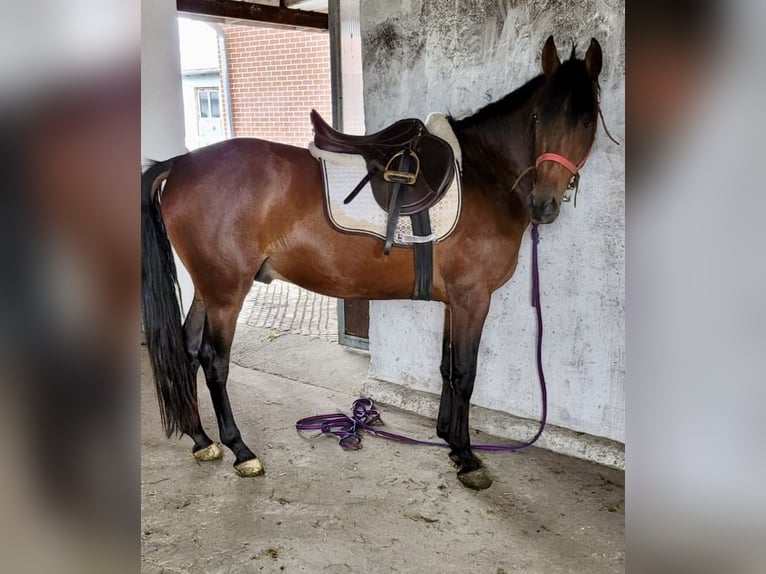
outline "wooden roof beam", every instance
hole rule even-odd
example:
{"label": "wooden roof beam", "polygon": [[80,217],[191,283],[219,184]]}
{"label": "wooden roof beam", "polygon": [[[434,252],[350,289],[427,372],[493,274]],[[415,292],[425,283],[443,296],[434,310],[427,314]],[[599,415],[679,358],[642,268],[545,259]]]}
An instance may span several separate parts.
{"label": "wooden roof beam", "polygon": [[212,17],[223,20],[246,20],[300,28],[328,30],[328,15],[323,13],[291,9],[281,6],[272,6],[248,2],[229,0],[176,0],[177,10],[183,13]]}

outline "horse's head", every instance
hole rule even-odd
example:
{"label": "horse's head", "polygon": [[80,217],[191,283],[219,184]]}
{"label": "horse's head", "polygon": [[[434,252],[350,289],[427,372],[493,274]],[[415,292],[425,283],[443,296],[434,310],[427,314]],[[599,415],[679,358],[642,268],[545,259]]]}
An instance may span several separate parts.
{"label": "horse's head", "polygon": [[573,47],[569,60],[562,63],[559,58],[552,36],[546,41],[542,55],[542,66],[544,74],[544,82],[535,99],[530,120],[531,139],[533,143],[536,176],[534,186],[525,203],[533,222],[550,223],[556,219],[567,191],[577,184],[578,175],[588,156],[595,139],[598,111],[598,78],[602,65],[602,52],[598,41],[592,39],[584,60],[576,59]]}

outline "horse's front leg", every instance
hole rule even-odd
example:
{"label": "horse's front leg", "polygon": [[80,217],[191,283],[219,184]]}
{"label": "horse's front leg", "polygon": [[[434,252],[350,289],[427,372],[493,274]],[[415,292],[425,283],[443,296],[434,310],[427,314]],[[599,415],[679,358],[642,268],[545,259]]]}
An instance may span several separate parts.
{"label": "horse's front leg", "polygon": [[[452,321],[451,310],[449,306],[445,304],[445,311],[440,372],[442,376],[442,389],[437,424],[437,435],[450,445],[451,433],[452,406],[454,391],[452,377],[453,367],[452,344]],[[451,449],[449,455],[450,460],[456,465],[460,466],[460,462],[457,452]]]}
{"label": "horse's front leg", "polygon": [[464,485],[477,490],[488,488],[492,483],[481,463],[471,450],[469,432],[469,408],[476,375],[479,344],[483,327],[489,307],[489,295],[472,293],[461,298],[451,304],[451,372],[449,378],[452,394],[449,415],[447,441],[451,448],[450,458],[459,465],[458,478]]}
{"label": "horse's front leg", "polygon": [[[445,311],[440,371],[442,376],[442,390],[439,410],[437,422],[437,435],[449,444],[450,442],[450,425],[452,409],[452,401],[454,392],[453,385],[451,378],[452,372],[451,309],[445,304]],[[456,453],[450,451],[450,457],[457,465],[458,461]]]}

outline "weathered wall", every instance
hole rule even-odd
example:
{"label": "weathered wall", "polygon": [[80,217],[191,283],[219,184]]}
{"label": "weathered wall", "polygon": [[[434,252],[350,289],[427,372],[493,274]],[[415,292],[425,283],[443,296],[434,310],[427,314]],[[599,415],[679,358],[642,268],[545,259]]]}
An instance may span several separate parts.
{"label": "weathered wall", "polygon": [[[624,140],[624,0],[590,0],[574,3],[557,0],[455,0],[448,2],[436,0],[361,0],[361,20],[367,131],[372,131],[397,118],[408,116],[424,117],[431,111],[447,111],[460,118],[515,89],[540,71],[539,55],[547,35],[554,34],[562,59],[567,57],[575,39],[581,56],[591,37],[597,37],[604,51],[604,69],[601,77],[602,107],[611,132]],[[549,420],[552,424],[624,442],[624,149],[611,143],[600,128],[594,149],[583,171],[577,209],[566,203],[557,222],[541,229],[541,275],[545,325],[544,359],[549,386],[550,408]],[[529,303],[529,242],[525,238],[517,271],[511,281],[495,293],[481,344],[476,389],[472,400],[475,404],[529,418],[537,417],[540,406],[534,359],[535,315]],[[371,306],[371,376],[423,391],[439,393],[442,382],[438,371],[443,314],[439,303],[375,302]]]}

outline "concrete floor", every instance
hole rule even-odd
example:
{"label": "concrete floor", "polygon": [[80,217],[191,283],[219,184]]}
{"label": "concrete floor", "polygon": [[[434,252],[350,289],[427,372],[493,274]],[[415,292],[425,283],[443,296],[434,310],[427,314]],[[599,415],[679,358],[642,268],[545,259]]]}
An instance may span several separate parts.
{"label": "concrete floor", "polygon": [[[496,482],[482,493],[468,490],[458,482],[445,450],[404,445],[365,435],[361,451],[344,451],[330,438],[298,435],[292,424],[301,416],[345,410],[358,395],[367,367],[367,356],[321,340],[239,325],[229,382],[232,404],[244,437],[266,466],[266,476],[244,479],[235,476],[229,451],[221,461],[198,463],[191,457],[189,440],[166,439],[162,432],[146,355],[142,348],[142,571],[147,573],[350,572],[572,573],[595,574],[624,572],[624,473],[533,448],[523,453],[481,455]],[[389,429],[427,439],[434,437],[434,422],[381,405],[382,416]],[[200,378],[203,422],[213,437],[217,434],[208,395]],[[477,433],[475,441],[494,440]]]}

